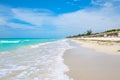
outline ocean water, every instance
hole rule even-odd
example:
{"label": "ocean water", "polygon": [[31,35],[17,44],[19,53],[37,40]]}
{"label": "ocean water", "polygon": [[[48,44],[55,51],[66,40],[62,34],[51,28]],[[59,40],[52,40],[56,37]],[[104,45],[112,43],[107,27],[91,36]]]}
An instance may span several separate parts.
{"label": "ocean water", "polygon": [[[64,59],[62,57],[65,50],[73,48],[74,47],[69,44],[69,40],[65,39],[59,40],[54,39],[44,40],[38,40],[34,39],[30,42],[26,42],[29,41],[30,41],[30,39],[22,40],[16,39],[11,41],[6,39],[7,40],[0,40],[2,44],[0,47],[1,48],[0,57],[0,80],[73,80],[69,78],[70,77],[66,75],[65,72],[69,70],[67,66],[63,63]],[[12,49],[7,49],[10,48]],[[20,44],[21,43],[23,44]],[[16,46],[18,47],[15,47]]]}
{"label": "ocean water", "polygon": [[21,47],[29,45],[38,44],[39,43],[50,42],[55,41],[60,39],[43,39],[35,38],[37,39],[25,38],[26,39],[22,38],[16,38],[2,39],[1,37],[0,42],[0,52],[5,51],[13,50],[18,48]]}

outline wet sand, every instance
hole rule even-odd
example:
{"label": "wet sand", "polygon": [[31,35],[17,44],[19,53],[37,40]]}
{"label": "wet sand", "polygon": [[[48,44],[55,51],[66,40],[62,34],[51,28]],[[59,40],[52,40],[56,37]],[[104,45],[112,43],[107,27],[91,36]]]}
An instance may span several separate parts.
{"label": "wet sand", "polygon": [[120,55],[115,55],[105,54],[100,52],[96,52],[96,51],[92,49],[86,48],[79,46],[79,47],[72,49],[66,51],[63,57],[64,57],[64,61],[67,66],[68,66],[70,70],[66,74],[75,80],[120,80]]}

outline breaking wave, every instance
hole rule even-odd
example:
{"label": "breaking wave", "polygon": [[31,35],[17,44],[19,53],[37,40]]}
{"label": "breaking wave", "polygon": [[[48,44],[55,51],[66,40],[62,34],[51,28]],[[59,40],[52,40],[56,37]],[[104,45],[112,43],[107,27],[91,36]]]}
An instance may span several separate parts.
{"label": "breaking wave", "polygon": [[53,42],[43,43],[35,45],[32,45],[28,47],[24,47],[17,49],[13,51],[5,52],[0,52],[0,80],[73,80],[69,78],[70,77],[66,75],[65,72],[69,70],[68,68],[63,62],[64,59],[62,57],[65,50],[72,48],[72,46],[70,46],[67,39],[63,40],[61,40]]}
{"label": "breaking wave", "polygon": [[0,42],[1,43],[19,43],[20,41],[19,40],[15,41],[3,40],[1,41]]}

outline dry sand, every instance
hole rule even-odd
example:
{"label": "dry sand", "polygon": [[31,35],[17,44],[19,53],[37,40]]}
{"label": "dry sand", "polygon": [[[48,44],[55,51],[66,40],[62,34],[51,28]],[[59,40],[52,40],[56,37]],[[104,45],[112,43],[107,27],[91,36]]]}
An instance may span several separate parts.
{"label": "dry sand", "polygon": [[[112,43],[112,46],[114,46],[115,48],[111,50],[111,48],[114,48],[112,47],[107,43],[104,43],[96,44],[96,42],[90,43],[89,41],[87,44],[85,40],[85,42],[79,41],[79,42],[81,45],[79,47],[69,50],[66,51],[63,57],[64,57],[64,61],[67,66],[69,67],[70,71],[66,73],[68,75],[75,80],[120,80],[120,57],[119,52],[116,51],[116,45],[118,48],[119,46]],[[105,46],[104,47],[104,48],[101,47]],[[107,46],[109,47],[106,47]],[[102,49],[99,49],[100,48]]]}
{"label": "dry sand", "polygon": [[116,53],[116,55],[120,54],[120,50],[119,52],[120,48],[120,40],[118,41],[114,41],[119,39],[111,39],[111,41],[105,41],[109,39],[108,37],[106,40],[103,38],[101,38],[101,42],[99,38],[98,39],[97,41],[95,37],[95,41],[94,39],[93,41],[94,38],[89,38],[85,39],[87,38],[83,39],[75,38],[71,40],[76,41],[74,42],[79,43],[82,47],[89,48],[90,48],[97,51],[98,52],[107,53],[108,54],[115,55]]}

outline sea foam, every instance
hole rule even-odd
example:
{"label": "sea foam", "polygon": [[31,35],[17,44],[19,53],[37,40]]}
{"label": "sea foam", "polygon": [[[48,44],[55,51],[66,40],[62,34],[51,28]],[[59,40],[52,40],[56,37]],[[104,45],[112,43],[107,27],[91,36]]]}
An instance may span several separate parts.
{"label": "sea foam", "polygon": [[0,40],[0,43],[19,43],[20,41],[19,40],[13,41],[6,40],[2,40],[1,42]]}
{"label": "sea foam", "polygon": [[61,40],[53,42],[44,43],[35,45],[30,45],[32,46],[20,48],[16,50],[2,53],[1,51],[0,56],[0,80],[72,80],[64,73],[67,72],[69,70],[67,66],[63,63],[64,59],[62,57],[65,50],[72,48],[72,46],[70,46],[67,39],[63,40]]}

